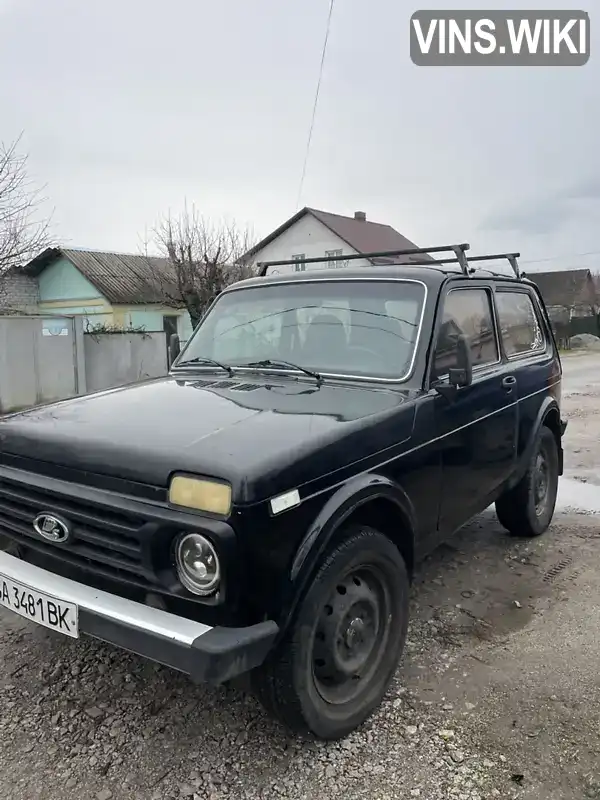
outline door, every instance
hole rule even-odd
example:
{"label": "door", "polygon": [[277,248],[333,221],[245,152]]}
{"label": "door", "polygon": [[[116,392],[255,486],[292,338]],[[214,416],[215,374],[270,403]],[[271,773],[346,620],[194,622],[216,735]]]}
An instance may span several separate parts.
{"label": "door", "polygon": [[547,394],[552,395],[560,402],[560,366],[552,344],[550,333],[547,329],[535,297],[526,286],[518,287],[504,286],[498,288],[495,295],[500,334],[507,362],[516,381],[516,392],[518,396],[518,429],[517,460],[523,456],[536,423],[541,404],[545,401]]}
{"label": "door", "polygon": [[457,334],[462,332],[467,338],[473,363],[473,380],[471,385],[458,390],[453,399],[437,396],[435,400],[436,435],[442,466],[442,494],[440,503],[438,528],[444,535],[448,535],[487,507],[503,482],[510,476],[515,458],[517,434],[517,402],[515,377],[502,361],[494,312],[491,286],[478,285],[448,290],[443,304],[441,324],[434,354],[432,377],[443,380],[447,377],[448,369],[458,363]]}

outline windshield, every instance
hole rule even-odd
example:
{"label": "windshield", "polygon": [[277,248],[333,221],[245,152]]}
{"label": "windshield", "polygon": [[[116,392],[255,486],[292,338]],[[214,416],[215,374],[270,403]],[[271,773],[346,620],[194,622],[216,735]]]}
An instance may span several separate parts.
{"label": "windshield", "polygon": [[235,290],[222,294],[197,330],[175,366],[181,366],[191,360],[212,359],[228,366],[241,366],[255,362],[284,360],[323,374],[404,379],[410,371],[416,347],[426,290],[422,283],[406,281],[342,280],[322,281],[316,280],[281,283]]}

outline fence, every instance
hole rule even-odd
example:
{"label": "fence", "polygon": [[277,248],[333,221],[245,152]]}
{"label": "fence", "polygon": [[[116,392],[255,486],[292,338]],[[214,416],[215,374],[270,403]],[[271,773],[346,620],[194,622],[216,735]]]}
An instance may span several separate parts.
{"label": "fence", "polygon": [[564,349],[570,349],[570,338],[578,334],[587,333],[600,337],[600,315],[595,316],[591,315],[583,317],[573,317],[568,321],[563,322],[552,319],[552,325],[556,339],[560,347]]}
{"label": "fence", "polygon": [[90,391],[96,391],[164,375],[167,371],[167,353],[165,333],[132,333],[84,334],[81,317],[68,317],[11,316],[0,318],[0,414],[39,404],[60,400]]}
{"label": "fence", "polygon": [[81,322],[72,318],[0,317],[0,413],[68,397],[85,391],[85,371],[82,364],[83,352],[83,332]]}
{"label": "fence", "polygon": [[151,333],[109,333],[99,334],[87,333],[84,337],[85,366],[87,391],[95,391],[122,385],[164,375],[167,371],[166,335],[161,332]]}
{"label": "fence", "polygon": [[573,317],[570,322],[570,336],[586,333],[592,334],[600,337],[600,314],[599,316]]}

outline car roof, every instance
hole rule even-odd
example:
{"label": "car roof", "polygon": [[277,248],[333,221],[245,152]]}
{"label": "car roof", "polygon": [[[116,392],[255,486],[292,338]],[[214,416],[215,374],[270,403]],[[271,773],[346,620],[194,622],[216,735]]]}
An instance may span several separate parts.
{"label": "car roof", "polygon": [[437,289],[446,281],[459,281],[467,283],[472,280],[492,280],[517,284],[530,283],[524,279],[518,280],[513,276],[502,275],[484,270],[473,270],[471,276],[464,275],[460,270],[431,266],[387,265],[376,265],[364,267],[347,267],[318,269],[280,274],[274,274],[246,279],[233,284],[224,291],[286,283],[297,283],[326,280],[410,280],[423,282],[428,288]]}

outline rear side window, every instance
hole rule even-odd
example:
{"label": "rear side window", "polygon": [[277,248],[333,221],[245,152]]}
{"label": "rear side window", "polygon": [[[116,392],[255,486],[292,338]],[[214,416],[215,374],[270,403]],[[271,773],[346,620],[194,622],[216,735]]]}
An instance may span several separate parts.
{"label": "rear side window", "polygon": [[442,322],[435,353],[433,369],[434,377],[438,378],[448,373],[449,369],[456,366],[458,358],[457,337],[461,334],[465,335],[469,343],[474,367],[492,364],[499,361],[499,354],[493,319],[490,293],[484,289],[472,288],[474,289],[454,290],[450,291],[445,299]]}
{"label": "rear side window", "polygon": [[508,291],[497,291],[496,296],[497,309],[503,344],[508,356],[520,356],[545,349],[545,339],[541,325],[530,295],[524,292]]}

